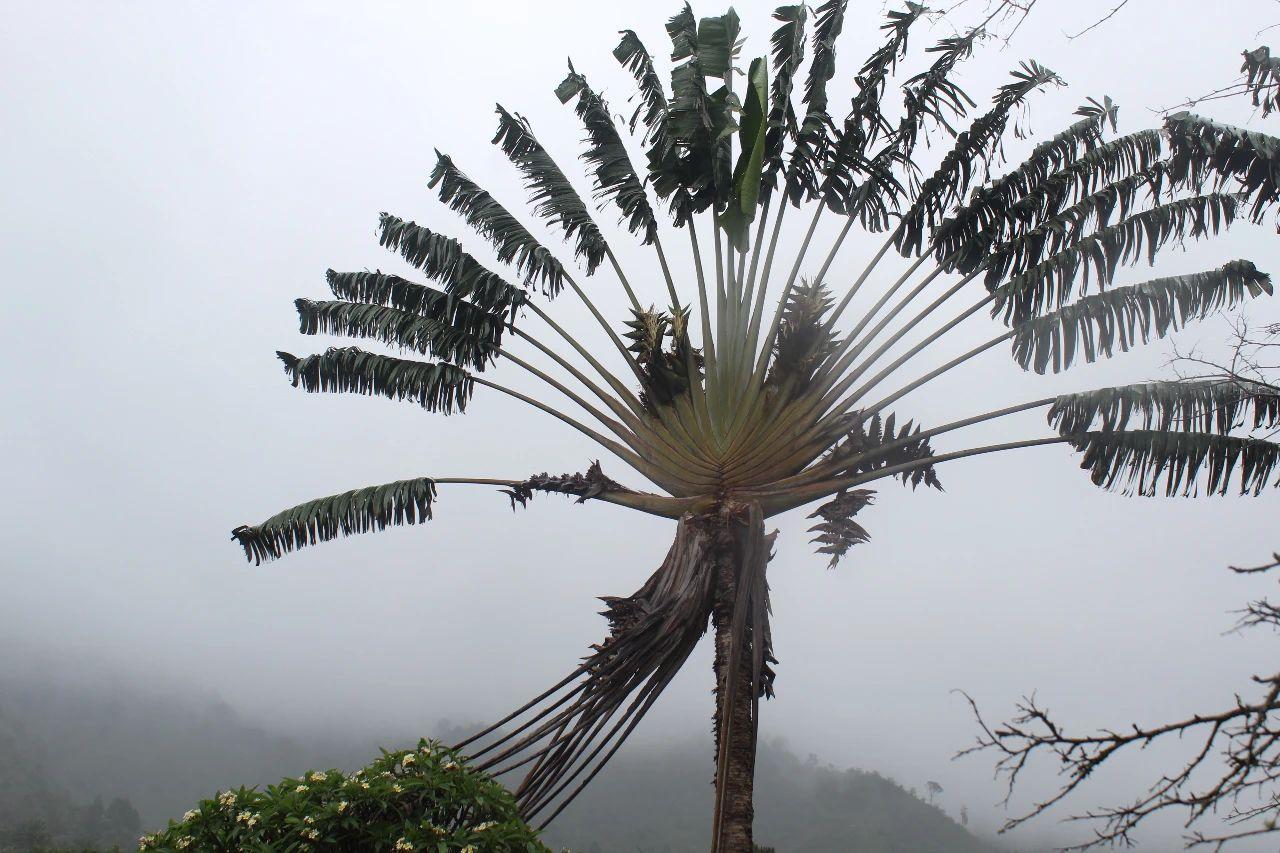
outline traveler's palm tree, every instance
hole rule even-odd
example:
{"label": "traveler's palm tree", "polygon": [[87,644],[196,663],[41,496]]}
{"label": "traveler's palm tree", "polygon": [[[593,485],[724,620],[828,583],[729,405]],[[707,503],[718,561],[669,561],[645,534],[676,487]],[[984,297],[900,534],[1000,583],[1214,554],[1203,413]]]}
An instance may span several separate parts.
{"label": "traveler's palm tree", "polygon": [[[713,850],[749,852],[758,703],[774,691],[766,569],[774,542],[764,519],[811,504],[818,550],[835,563],[869,535],[855,519],[880,479],[938,487],[937,467],[950,460],[1058,442],[1073,446],[1096,485],[1138,493],[1261,492],[1275,469],[1280,448],[1248,432],[1280,421],[1280,399],[1242,382],[1150,382],[1023,401],[935,427],[916,424],[894,408],[900,400],[989,349],[1006,345],[1024,369],[1058,372],[1159,338],[1198,318],[1271,291],[1270,279],[1247,260],[1231,260],[1213,269],[1116,286],[1116,276],[1173,243],[1212,235],[1241,219],[1260,221],[1277,198],[1277,141],[1181,113],[1156,129],[1114,138],[1116,106],[1089,100],[1072,124],[999,179],[987,172],[1006,130],[1033,92],[1062,82],[1036,62],[1022,63],[982,109],[952,79],[983,33],[977,28],[930,47],[928,68],[901,82],[901,97],[889,84],[924,8],[912,3],[886,16],[883,45],[856,71],[852,107],[839,121],[826,97],[847,2],[827,0],[811,15],[803,4],[779,7],[770,53],[739,70],[739,21],[734,12],[698,20],[687,5],[666,25],[672,44],[669,88],[636,33],[626,30],[613,54],[637,82],[637,106],[629,121],[617,121],[604,99],[574,67],[555,92],[585,127],[585,162],[599,207],[615,206],[628,232],[653,251],[653,271],[626,273],[584,199],[520,115],[499,107],[496,143],[524,177],[534,215],[563,233],[586,276],[569,267],[448,155],[439,154],[428,184],[496,254],[503,271],[487,269],[455,239],[384,212],[379,239],[435,286],[383,272],[328,272],[332,301],[297,300],[302,332],[367,338],[432,360],[409,359],[344,346],[301,358],[279,353],[292,384],[312,392],[353,392],[412,401],[431,412],[462,412],[477,389],[509,395],[573,428],[651,484],[650,491],[623,486],[593,464],[585,473],[512,479],[419,477],[316,499],[234,532],[250,560],[263,561],[335,537],[429,520],[439,487],[477,483],[501,488],[516,506],[543,492],[601,501],[676,521],[675,539],[659,569],[631,597],[605,597],[610,632],[565,679],[467,744],[479,765],[495,772],[523,771],[518,798],[527,817],[546,823],[592,780],[662,693],[711,624],[716,682]],[[583,303],[610,339],[621,374],[554,319],[552,300],[566,290]],[[1047,412],[1047,433],[976,447],[959,440],[964,428],[1036,409]],[[934,345],[968,317],[986,311],[1001,328],[989,341],[945,363],[922,366]],[[876,240],[873,262],[856,274],[837,267],[838,251],[860,235]],[[589,292],[619,286],[630,304],[629,317],[605,317]],[[547,397],[525,395],[492,378],[501,368],[528,373],[546,387]],[[804,237],[796,258],[776,257],[784,222],[799,218]],[[926,174],[915,162],[928,134],[946,138],[941,165]],[[689,268],[675,268],[666,243],[674,234],[689,242]],[[822,217],[842,223],[833,246],[812,245]],[[642,170],[630,159],[628,135],[643,154]],[[865,287],[871,307],[848,311]],[[887,257],[910,260],[884,277]],[[958,449],[935,452],[933,442],[944,437]]]}

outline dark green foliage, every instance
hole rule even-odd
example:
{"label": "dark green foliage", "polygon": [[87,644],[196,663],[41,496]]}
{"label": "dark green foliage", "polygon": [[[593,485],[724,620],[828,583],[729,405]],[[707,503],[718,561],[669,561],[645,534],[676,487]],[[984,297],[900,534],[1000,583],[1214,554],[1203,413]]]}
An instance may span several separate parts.
{"label": "dark green foliage", "polygon": [[1238,304],[1247,296],[1255,297],[1273,292],[1269,277],[1247,260],[1232,261],[1218,269],[1181,276],[1159,278],[1131,286],[1116,288],[1094,294],[1016,325],[1012,346],[1014,358],[1024,368],[1043,374],[1049,368],[1055,373],[1070,367],[1079,352],[1089,364],[1099,357],[1110,357],[1117,347],[1124,353],[1137,344],[1160,338],[1190,322],[1203,318],[1220,309]]}
{"label": "dark green foliage", "polygon": [[463,318],[477,333],[454,327],[447,322],[381,305],[340,301],[315,301],[300,299],[294,301],[300,316],[300,332],[310,335],[322,333],[369,338],[454,362],[464,363],[481,372],[491,363],[500,343],[505,325],[501,316],[489,314],[447,297],[442,302],[452,303],[458,313],[456,306],[464,306],[472,310]]}
{"label": "dark green foliage", "polygon": [[965,116],[968,108],[977,105],[951,78],[956,65],[971,56],[976,42],[985,34],[981,28],[974,28],[964,33],[942,39],[926,51],[937,55],[930,67],[903,82],[904,114],[900,120],[895,142],[905,163],[910,161],[916,144],[928,120],[955,136],[956,132],[951,122]]}
{"label": "dark green foliage", "polygon": [[[641,403],[652,412],[657,405],[669,405],[678,397],[687,393],[692,383],[688,371],[690,363],[699,372],[702,366],[702,357],[699,351],[691,349],[687,328],[689,309],[673,308],[671,313],[651,310],[632,311],[633,318],[625,322],[629,330],[622,336],[632,342],[628,346],[644,376],[643,386],[640,396]],[[693,378],[694,383],[701,380],[700,375]]]}
{"label": "dark green foliage", "polygon": [[646,193],[617,129],[608,105],[600,95],[590,88],[585,77],[575,71],[571,62],[567,76],[555,91],[563,104],[577,96],[575,111],[587,131],[586,146],[582,158],[592,169],[594,176],[594,197],[599,200],[609,200],[616,204],[629,231],[643,234],[643,244],[650,244],[657,238],[657,223]]}
{"label": "dark green foliage", "polygon": [[564,283],[565,271],[560,263],[526,228],[486,191],[481,188],[456,167],[451,158],[437,151],[437,162],[430,177],[429,188],[437,189],[440,200],[462,216],[470,227],[493,244],[500,261],[512,264],[525,278],[526,287],[538,282],[547,296],[552,297],[558,294]]}
{"label": "dark green foliage", "polygon": [[[509,313],[513,322],[517,309],[527,301],[525,291],[510,284],[499,275],[488,270],[463,250],[459,242],[415,223],[382,212],[379,223],[379,241],[381,245],[399,253],[408,262],[442,284],[451,296],[466,299],[486,310]],[[431,292],[396,277],[367,273],[343,273],[338,280],[330,270],[329,284],[339,298],[393,305],[401,309],[427,314],[438,300]]]}
{"label": "dark green foliage", "polygon": [[528,122],[524,117],[511,114],[498,104],[499,126],[493,140],[524,175],[526,188],[531,192],[530,203],[535,214],[547,221],[559,223],[567,238],[575,239],[575,257],[585,257],[588,275],[592,275],[608,251],[607,243],[576,190],[542,145],[536,139]]}
{"label": "dark green foliage", "polygon": [[779,6],[772,17],[780,23],[771,38],[771,52],[773,72],[766,137],[765,166],[763,171],[761,193],[767,197],[777,186],[779,175],[785,167],[784,152],[787,139],[795,140],[799,130],[799,124],[792,101],[796,73],[804,60],[805,30],[809,9],[803,4]]}
{"label": "dark green foliage", "polygon": [[812,57],[805,82],[802,100],[804,114],[794,139],[786,175],[786,194],[792,204],[798,206],[804,201],[817,195],[830,132],[833,125],[828,109],[827,85],[835,73],[835,42],[843,27],[847,0],[827,0],[815,10],[815,21],[812,36]]}
{"label": "dark green foliage", "polygon": [[668,104],[666,94],[660,78],[654,69],[652,58],[635,32],[631,30],[624,30],[619,45],[612,51],[615,57],[632,75],[636,81],[641,100],[629,123],[633,132],[638,122],[642,122],[646,130],[645,141],[652,142],[655,135],[663,135]]}
{"label": "dark green foliage", "polygon": [[380,530],[393,526],[418,524],[431,519],[436,492],[436,482],[429,478],[417,478],[357,489],[331,496],[315,499],[283,511],[254,526],[243,525],[233,530],[232,535],[243,547],[247,558],[257,564],[280,557],[299,548],[346,536]]}
{"label": "dark green foliage", "polygon": [[859,217],[868,230],[881,230],[888,223],[890,202],[895,204],[905,189],[889,169],[898,162],[896,147],[890,144],[875,159],[867,159],[867,148],[881,137],[892,133],[893,128],[882,112],[882,102],[887,80],[906,50],[910,26],[927,10],[919,4],[908,3],[906,12],[891,11],[882,29],[890,32],[890,37],[864,64],[855,79],[857,91],[852,100],[850,112],[839,129],[834,126],[823,169],[825,174],[818,192],[824,202],[835,212]]}
{"label": "dark green foliage", "polygon": [[1267,208],[1280,201],[1280,138],[1215,122],[1187,112],[1181,112],[1166,118],[1165,127],[1172,150],[1170,173],[1173,179],[1198,187],[1210,184],[1218,188],[1237,185],[1246,201],[1252,201],[1251,217],[1256,223],[1261,221]]}
{"label": "dark green foliage", "polygon": [[1082,239],[1088,232],[1108,227],[1114,214],[1121,219],[1127,218],[1142,199],[1138,197],[1145,192],[1150,202],[1159,202],[1164,164],[1158,162],[1154,167],[1111,183],[1052,216],[1042,219],[1033,227],[1023,230],[1015,237],[986,250],[985,277],[987,286],[993,289],[1009,276],[1027,271],[1053,254]]}
{"label": "dark green foliage", "polygon": [[948,260],[959,271],[969,273],[983,260],[985,247],[1010,237],[1011,226],[1019,221],[1014,212],[1017,205],[1042,186],[1059,170],[1099,144],[1106,124],[1115,129],[1118,108],[1108,97],[1101,104],[1091,99],[1074,113],[1083,117],[1065,130],[1036,146],[1029,157],[1012,172],[976,188],[968,202],[939,224],[932,236],[936,257],[940,262]]}
{"label": "dark green foliage", "polygon": [[946,154],[936,172],[922,183],[895,236],[895,245],[903,255],[918,255],[927,247],[927,236],[943,219],[952,202],[963,197],[976,175],[975,166],[982,164],[992,153],[1002,137],[1012,110],[1019,105],[1034,91],[1050,85],[1063,85],[1063,81],[1053,72],[1033,61],[1027,61],[1012,73],[1013,81],[1001,87],[995,96],[993,108],[974,121],[968,130],[959,134],[951,151]]}
{"label": "dark green foliage", "polygon": [[310,392],[344,392],[383,396],[393,399],[414,401],[429,411],[447,414],[464,410],[473,390],[473,381],[466,371],[452,364],[411,361],[373,353],[355,347],[329,348],[324,353],[299,358],[283,351],[277,353],[294,385]]}
{"label": "dark green foliage", "polygon": [[829,568],[835,568],[841,558],[855,545],[869,541],[871,535],[852,518],[862,509],[874,501],[875,491],[856,488],[852,491],[842,490],[835,497],[818,507],[808,518],[822,518],[820,522],[808,530],[817,534],[810,542],[822,545],[816,549],[818,553],[830,555]]}
{"label": "dark green foliage", "polygon": [[1078,286],[1082,292],[1087,290],[1092,276],[1099,290],[1110,284],[1119,268],[1145,259],[1152,264],[1156,253],[1166,243],[1215,234],[1233,222],[1238,212],[1238,197],[1229,194],[1213,193],[1165,203],[1134,215],[1081,239],[1024,272],[1014,276],[994,290],[996,300],[993,315],[1004,313],[1006,323],[1019,324],[1048,310],[1062,307]]}
{"label": "dark green foliage", "polygon": [[1081,468],[1090,471],[1092,482],[1101,487],[1146,496],[1159,494],[1162,479],[1166,496],[1198,494],[1202,476],[1207,494],[1225,494],[1230,489],[1232,476],[1238,464],[1240,494],[1260,495],[1280,459],[1280,445],[1263,440],[1192,432],[1163,432],[1148,430],[1091,432],[1073,437],[1071,443],[1083,456]]}
{"label": "dark green foliage", "polygon": [[140,850],[173,853],[180,851],[236,850],[269,853],[322,849],[371,851],[430,850],[467,850],[483,853],[550,853],[534,831],[520,820],[513,797],[494,780],[466,766],[462,757],[434,742],[422,740],[416,750],[384,752],[380,759],[348,776],[337,769],[310,773],[298,778],[288,778],[263,790],[241,787],[204,801],[166,829],[144,838]]}
{"label": "dark green foliage", "polygon": [[1047,415],[1049,423],[1065,435],[1081,433],[1097,428],[1109,432],[1127,429],[1133,420],[1143,430],[1196,432],[1226,434],[1241,426],[1253,429],[1280,427],[1280,394],[1272,387],[1242,380],[1210,379],[1150,382],[1058,396]]}

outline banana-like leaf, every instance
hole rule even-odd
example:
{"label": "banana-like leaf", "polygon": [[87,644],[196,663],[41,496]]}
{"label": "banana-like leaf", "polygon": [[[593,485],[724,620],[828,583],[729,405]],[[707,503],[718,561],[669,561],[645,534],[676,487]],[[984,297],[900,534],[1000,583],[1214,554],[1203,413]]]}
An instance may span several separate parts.
{"label": "banana-like leaf", "polygon": [[963,197],[975,176],[975,167],[985,162],[1003,135],[1011,111],[1023,102],[1032,92],[1050,85],[1063,85],[1063,81],[1053,72],[1033,61],[1027,61],[1012,73],[1013,81],[1001,87],[995,96],[993,108],[973,122],[968,131],[961,133],[935,173],[922,183],[911,207],[903,216],[895,242],[900,253],[910,256],[920,254],[926,244],[926,231],[931,232],[942,220],[952,201]]}
{"label": "banana-like leaf", "polygon": [[979,26],[964,33],[942,39],[927,51],[938,55],[930,67],[903,82],[904,110],[893,144],[900,152],[903,159],[910,162],[912,153],[927,120],[931,120],[954,136],[957,132],[950,122],[965,117],[967,109],[977,105],[950,77],[957,64],[971,56],[976,43],[985,33]]}
{"label": "banana-like leaf", "polygon": [[[887,222],[887,199],[896,200],[904,188],[899,184],[895,187],[885,185],[886,171],[883,161],[868,160],[866,151],[880,136],[890,134],[894,129],[882,113],[882,101],[888,77],[905,53],[910,26],[926,11],[924,6],[908,2],[906,12],[893,11],[888,14],[888,22],[880,28],[891,32],[888,40],[867,59],[854,80],[858,90],[851,102],[851,109],[841,128],[834,129],[826,153],[823,179],[817,191],[829,207],[838,213],[859,215],[870,230],[879,230],[881,223]],[[886,153],[897,151],[891,148]]]}
{"label": "banana-like leaf", "polygon": [[1048,368],[1057,373],[1070,367],[1080,352],[1089,364],[1101,357],[1111,357],[1117,347],[1123,353],[1140,343],[1152,341],[1225,307],[1234,306],[1246,298],[1273,293],[1269,277],[1247,260],[1236,260],[1214,270],[1180,276],[1158,278],[1137,285],[1108,289],[1016,325],[1012,353],[1022,367],[1043,374]]}
{"label": "banana-like leaf", "polygon": [[1092,275],[1100,290],[1111,283],[1118,269],[1144,259],[1153,264],[1156,253],[1167,243],[1216,234],[1234,221],[1238,210],[1238,196],[1220,193],[1212,193],[1165,203],[1134,215],[1083,238],[1026,271],[991,289],[996,298],[993,316],[1004,311],[1006,323],[1019,324],[1048,310],[1061,307],[1074,292],[1077,278],[1081,279],[1081,292],[1087,291]]}
{"label": "banana-like leaf", "polygon": [[1162,178],[1167,164],[1163,160],[1150,168],[1110,184],[1010,239],[987,250],[985,279],[989,288],[993,288],[1011,275],[1025,272],[1051,255],[1082,239],[1090,229],[1095,230],[1107,227],[1111,222],[1113,214],[1122,219],[1129,217],[1141,200],[1139,196],[1145,191],[1148,202],[1159,202],[1163,186]]}
{"label": "banana-like leaf", "polygon": [[1149,382],[1058,396],[1047,414],[1048,422],[1066,436],[1095,429],[1110,432],[1126,430],[1133,420],[1141,429],[1162,432],[1176,431],[1227,434],[1239,426],[1255,429],[1280,425],[1280,389],[1260,383],[1235,379],[1205,379]]}
{"label": "banana-like leaf", "polygon": [[1234,182],[1242,189],[1244,197],[1252,200],[1251,219],[1260,223],[1268,208],[1280,201],[1280,138],[1215,122],[1187,112],[1181,112],[1166,118],[1165,127],[1173,153],[1170,172],[1174,179],[1199,187],[1209,183],[1220,189]]}
{"label": "banana-like leaf", "polygon": [[870,541],[870,533],[853,519],[859,511],[874,502],[875,491],[857,488],[851,491],[841,490],[835,497],[819,507],[807,517],[823,519],[807,531],[817,534],[810,542],[822,546],[816,549],[818,553],[831,556],[828,568],[835,568],[840,560],[853,546]]}
{"label": "banana-like leaf", "polygon": [[652,142],[655,136],[665,136],[665,119],[668,103],[665,90],[659,76],[655,70],[651,56],[635,32],[631,30],[623,30],[620,42],[613,52],[616,59],[635,78],[641,102],[629,122],[630,129],[634,132],[638,122],[642,122],[646,130],[645,143]]}
{"label": "banana-like leaf", "polygon": [[243,547],[247,558],[256,564],[275,559],[303,547],[345,536],[381,530],[391,526],[418,524],[431,519],[433,503],[436,497],[436,484],[431,478],[418,478],[354,490],[313,500],[286,510],[255,526],[244,525],[233,529],[232,535]]}
{"label": "banana-like leaf", "polygon": [[524,277],[527,286],[539,281],[545,294],[553,298],[561,289],[565,276],[563,265],[526,228],[486,191],[469,179],[453,162],[451,158],[437,151],[437,161],[428,184],[429,188],[438,188],[439,199],[454,211],[461,214],[470,227],[494,245],[500,262],[513,264]]}
{"label": "banana-like leaf", "polygon": [[580,196],[550,155],[535,137],[527,120],[498,105],[499,126],[493,140],[525,176],[525,187],[531,192],[530,202],[536,215],[550,222],[558,223],[568,239],[575,240],[574,256],[585,258],[588,275],[592,275],[608,251],[607,243]]}
{"label": "banana-like leaf", "polygon": [[[383,213],[380,217],[379,244],[398,252],[405,260],[445,286],[448,296],[468,299],[480,308],[498,313],[506,312],[514,320],[517,311],[528,300],[525,291],[510,284],[499,275],[485,268],[466,252],[458,241],[436,233],[423,226]],[[366,273],[342,273],[337,280],[330,274],[329,283],[340,298],[394,305],[404,310],[422,311],[436,302],[431,291],[395,276]]]}
{"label": "banana-like leaf", "polygon": [[767,59],[757,57],[750,65],[739,130],[740,140],[740,155],[734,172],[731,197],[719,220],[731,245],[740,251],[745,251],[748,239],[748,226],[754,220],[761,189],[761,177],[766,147],[768,96]]}
{"label": "banana-like leaf", "polygon": [[805,30],[809,9],[803,4],[779,6],[772,16],[780,23],[771,38],[772,59],[774,76],[771,87],[762,192],[767,195],[776,188],[779,174],[785,168],[784,153],[786,138],[795,139],[799,131],[799,124],[792,102],[796,74],[804,58]]}
{"label": "banana-like leaf", "polygon": [[812,58],[806,78],[802,100],[804,112],[789,158],[786,187],[788,199],[796,206],[817,195],[819,184],[818,176],[821,172],[828,143],[828,134],[833,125],[828,109],[827,85],[835,73],[835,45],[843,27],[848,0],[827,0],[815,10],[815,23],[812,36]]}
{"label": "banana-like leaf", "polygon": [[447,414],[464,411],[474,388],[474,382],[466,371],[452,364],[413,361],[372,353],[356,347],[329,348],[326,352],[299,358],[283,351],[277,353],[295,387],[300,387],[309,392],[345,392],[383,396],[393,399],[414,401],[429,411]]}
{"label": "banana-like leaf", "polygon": [[1093,482],[1102,488],[1151,497],[1163,490],[1167,496],[1198,494],[1202,480],[1206,493],[1225,495],[1231,486],[1232,476],[1238,465],[1240,493],[1256,496],[1262,492],[1280,460],[1280,445],[1265,440],[1200,433],[1136,430],[1109,432],[1090,432],[1072,438],[1071,443],[1084,457],[1080,467],[1089,471]]}
{"label": "banana-like leaf", "polygon": [[1246,87],[1250,93],[1253,106],[1260,109],[1263,118],[1280,109],[1280,57],[1273,57],[1268,46],[1261,46],[1253,50],[1243,52],[1244,61],[1240,70],[1246,75]]}
{"label": "banana-like leaf", "polygon": [[982,260],[982,247],[1008,238],[1009,211],[1014,204],[1026,198],[1054,173],[1101,143],[1102,133],[1108,123],[1115,130],[1118,108],[1107,96],[1102,103],[1090,99],[1074,113],[1083,117],[1050,139],[1038,144],[1018,168],[1003,176],[976,188],[968,202],[940,224],[933,234],[933,243],[938,260],[952,258],[956,268],[965,273],[970,272]]}
{"label": "banana-like leaf", "polygon": [[649,200],[603,97],[592,89],[584,76],[576,72],[570,62],[568,75],[556,90],[557,96],[563,104],[577,96],[575,111],[587,131],[586,150],[581,158],[592,167],[594,178],[594,197],[599,200],[610,200],[619,208],[630,232],[643,234],[643,244],[652,244],[658,233],[658,226]]}
{"label": "banana-like leaf", "polygon": [[[380,305],[359,302],[296,300],[302,334],[327,334],[369,338],[453,362],[465,364],[481,372],[495,359],[505,326],[502,316],[486,313],[443,294],[445,303],[452,303],[462,322],[457,327],[445,320]],[[465,313],[456,310],[457,305],[471,310]]]}

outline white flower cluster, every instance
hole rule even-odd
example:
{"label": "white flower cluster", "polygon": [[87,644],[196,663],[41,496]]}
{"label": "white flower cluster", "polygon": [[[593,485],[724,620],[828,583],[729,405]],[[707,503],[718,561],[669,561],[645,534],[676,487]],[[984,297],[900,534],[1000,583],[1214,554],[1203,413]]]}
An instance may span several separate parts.
{"label": "white flower cluster", "polygon": [[473,831],[478,833],[493,828],[499,824],[495,821],[487,821],[473,827]]}
{"label": "white flower cluster", "polygon": [[313,841],[318,840],[321,834],[314,828],[308,828],[301,831],[301,834],[306,838]]}
{"label": "white flower cluster", "polygon": [[316,771],[309,774],[309,780],[313,782],[321,782],[327,780],[327,774],[323,771]]}
{"label": "white flower cluster", "polygon": [[220,794],[217,799],[218,799],[219,804],[225,808],[229,808],[235,804],[237,798],[235,792],[228,791]]}
{"label": "white flower cluster", "polygon": [[393,849],[396,851],[413,851],[415,848],[413,844],[406,839],[402,837],[395,844]]}
{"label": "white flower cluster", "polygon": [[240,811],[236,816],[236,822],[244,823],[247,827],[251,828],[259,822],[260,815],[246,811]]}
{"label": "white flower cluster", "polygon": [[200,814],[198,810],[193,809],[185,812],[183,816],[183,821],[188,822],[194,820]]}
{"label": "white flower cluster", "polygon": [[408,767],[414,764],[416,760],[416,755],[413,753],[407,753],[402,757],[401,762],[403,766]]}

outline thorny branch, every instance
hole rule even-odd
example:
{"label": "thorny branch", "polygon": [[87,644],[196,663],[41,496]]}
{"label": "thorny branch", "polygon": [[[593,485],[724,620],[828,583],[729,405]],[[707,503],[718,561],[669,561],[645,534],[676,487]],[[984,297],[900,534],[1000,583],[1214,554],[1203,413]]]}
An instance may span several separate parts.
{"label": "thorny branch", "polygon": [[[1093,838],[1063,849],[1082,850],[1105,846],[1135,846],[1134,831],[1151,815],[1171,810],[1185,814],[1186,847],[1210,847],[1217,852],[1230,842],[1277,831],[1280,818],[1280,674],[1253,676],[1252,680],[1261,693],[1250,701],[1236,695],[1232,704],[1217,712],[1197,714],[1175,722],[1145,727],[1136,724],[1119,731],[1105,729],[1090,735],[1071,735],[1033,695],[1019,701],[1014,719],[994,726],[985,720],[973,698],[964,693],[981,730],[975,745],[959,752],[957,757],[980,752],[997,752],[996,772],[1007,780],[1005,801],[1007,805],[1023,771],[1034,756],[1045,755],[1056,761],[1065,780],[1054,794],[1034,804],[1026,813],[1006,821],[1001,831],[1008,831],[1051,809],[1079,788],[1086,779],[1117,754],[1142,750],[1157,740],[1185,739],[1195,744],[1194,752],[1177,771],[1162,776],[1130,804],[1092,809],[1069,819],[1093,824]],[[1264,598],[1246,605],[1235,630],[1265,626],[1280,631],[1280,606]],[[1222,812],[1227,829],[1217,833],[1192,828],[1204,815]],[[1260,574],[1280,568],[1279,552],[1268,565],[1230,570],[1243,575]]]}

